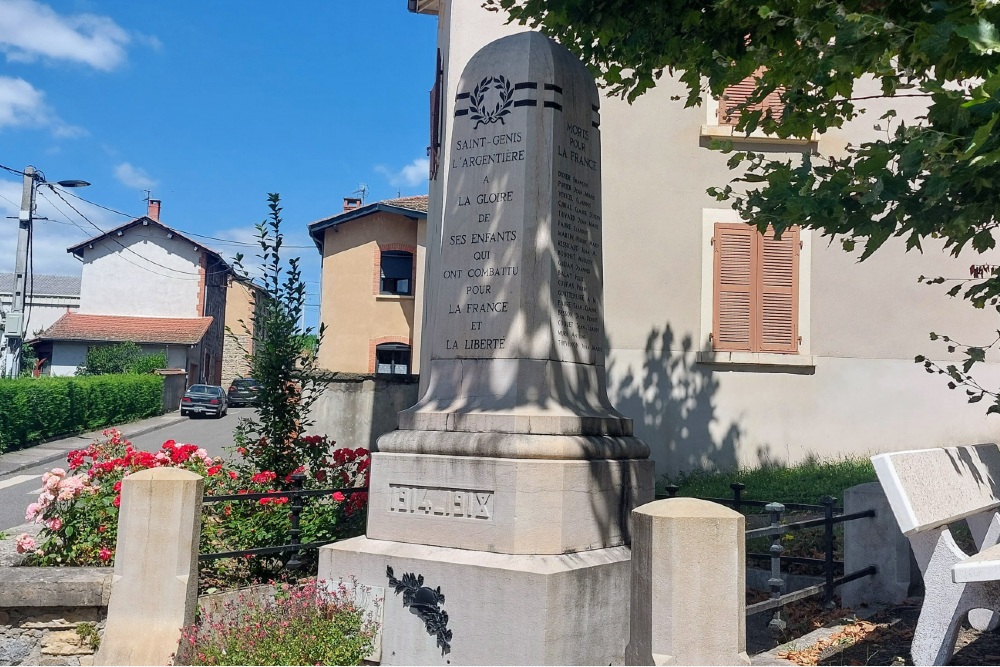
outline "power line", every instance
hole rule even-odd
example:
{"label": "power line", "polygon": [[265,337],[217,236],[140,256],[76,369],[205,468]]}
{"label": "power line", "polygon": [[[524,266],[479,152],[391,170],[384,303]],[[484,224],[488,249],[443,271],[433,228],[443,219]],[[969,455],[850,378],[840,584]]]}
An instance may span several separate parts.
{"label": "power line", "polygon": [[[185,274],[181,276],[164,274],[130,260],[125,255],[119,255],[123,260],[132,265],[162,277],[183,280],[201,280],[202,276],[198,273],[180,270],[160,264],[136,252],[123,244],[113,237],[109,236],[109,238],[123,249],[135,255],[144,261],[167,270]],[[55,188],[49,188],[79,215],[96,229],[103,234],[107,234],[63,197]],[[44,192],[39,191],[39,194],[64,215],[67,215],[57,205],[45,196]],[[229,273],[228,269],[222,271],[206,272],[203,276],[215,275],[219,273]],[[86,229],[79,225],[73,223],[85,233],[90,233]]]}
{"label": "power line", "polygon": [[11,173],[22,176],[22,177],[26,175],[23,171],[16,169],[0,164],[0,168]]}
{"label": "power line", "polygon": [[[178,276],[173,276],[161,273],[150,268],[134,262],[124,255],[120,255],[121,259],[136,267],[159,276],[172,279],[189,280],[194,280],[194,278],[189,278]],[[44,193],[39,190],[39,195],[45,199],[58,211],[65,216],[65,212],[60,209],[56,204],[46,197]],[[67,215],[67,222],[81,230],[85,234],[90,234],[89,230],[74,222],[68,220]]]}
{"label": "power line", "polygon": [[[230,240],[192,232],[173,227],[178,232],[182,234],[234,245],[250,247],[260,247],[258,242],[250,242]],[[67,194],[86,203],[129,219],[135,219],[143,216],[132,215],[88,200],[73,192],[66,191]],[[282,244],[282,247],[297,249],[309,249],[316,247],[313,245],[296,245]]]}

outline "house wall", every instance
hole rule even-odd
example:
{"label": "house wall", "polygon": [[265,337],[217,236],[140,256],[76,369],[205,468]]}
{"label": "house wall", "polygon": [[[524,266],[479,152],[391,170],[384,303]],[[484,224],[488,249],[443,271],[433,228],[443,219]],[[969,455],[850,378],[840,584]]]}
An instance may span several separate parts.
{"label": "house wall", "polygon": [[230,280],[227,290],[225,306],[225,325],[227,329],[224,340],[223,353],[222,384],[226,387],[235,377],[249,377],[249,365],[246,359],[246,353],[253,353],[253,336],[247,331],[252,331],[253,303],[253,289],[238,280]]}
{"label": "house wall", "polygon": [[202,251],[191,243],[176,237],[168,240],[165,229],[152,225],[139,225],[124,231],[121,237],[115,236],[96,241],[93,248],[84,248],[80,305],[80,312],[91,314],[168,317],[196,317],[202,315],[199,305],[199,294],[202,278],[199,272]]}
{"label": "house wall", "polygon": [[75,343],[55,342],[53,346],[51,362],[49,366],[49,374],[53,376],[70,376],[74,375],[78,367],[85,363],[88,347],[88,343]]}
{"label": "house wall", "polygon": [[376,267],[381,247],[393,244],[415,248],[414,258],[415,266],[421,266],[422,249],[418,245],[418,226],[413,220],[396,214],[377,212],[363,218],[341,224],[325,230],[320,319],[327,327],[318,355],[319,366],[330,370],[357,373],[371,372],[370,356],[374,343],[390,339],[400,342],[411,342],[414,328],[415,296],[378,295],[379,285]]}
{"label": "house wall", "polygon": [[218,385],[222,383],[225,329],[226,323],[226,303],[229,272],[223,263],[215,258],[203,253],[202,262],[204,269],[204,297],[203,314],[214,318],[202,340],[202,368],[205,380],[209,384]]}
{"label": "house wall", "polygon": [[[706,194],[707,187],[724,185],[735,175],[726,168],[727,155],[709,150],[715,106],[687,109],[669,97],[686,92],[680,83],[665,75],[656,88],[629,105],[618,99],[603,99],[601,109],[606,333],[610,395],[616,406],[635,421],[635,433],[650,444],[659,472],[710,466],[754,465],[763,461],[795,462],[813,453],[824,457],[995,440],[998,429],[981,405],[966,405],[964,393],[949,391],[940,376],[927,374],[912,358],[919,353],[947,359],[946,349],[928,340],[929,331],[949,334],[962,341],[989,343],[997,316],[944,296],[944,289],[917,284],[918,275],[966,278],[970,256],[955,260],[930,243],[923,254],[904,252],[903,243],[894,240],[864,263],[816,233],[803,233],[800,309],[804,324],[798,365],[763,363],[755,366],[709,363],[711,320],[711,272],[710,223],[732,213]],[[451,129],[459,76],[470,57],[489,41],[525,28],[503,25],[503,17],[483,10],[479,4],[442,0],[439,18],[439,43],[445,68],[441,176],[430,184],[427,275],[437,275],[440,254],[442,202],[449,174]],[[830,156],[842,155],[847,143],[868,139],[887,102],[872,103],[869,114],[823,136],[816,147],[758,139],[743,145],[752,150],[796,161],[810,147]],[[1000,366],[977,366],[976,376],[988,387],[1000,384]],[[901,117],[917,116],[921,107],[912,100],[898,100],[895,105]],[[999,253],[989,253],[975,263],[1000,263]],[[436,281],[427,282],[427,299],[432,302]],[[864,83],[857,92],[864,96],[874,85]]]}

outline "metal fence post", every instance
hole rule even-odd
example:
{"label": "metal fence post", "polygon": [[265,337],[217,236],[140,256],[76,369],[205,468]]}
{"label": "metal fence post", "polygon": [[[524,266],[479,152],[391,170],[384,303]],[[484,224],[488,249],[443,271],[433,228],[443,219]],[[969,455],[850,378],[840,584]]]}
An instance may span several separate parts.
{"label": "metal fence post", "polygon": [[[291,504],[290,527],[289,535],[290,537],[290,546],[292,550],[292,556],[285,566],[289,571],[296,572],[304,565],[300,559],[300,552],[298,548],[301,543],[301,536],[300,519],[303,506],[303,497],[298,493],[292,496]],[[301,473],[295,473],[291,477],[293,491],[300,492],[303,490],[305,475]]]}
{"label": "metal fence post", "polygon": [[[778,532],[772,536],[772,544],[769,550],[771,555],[771,572],[768,584],[771,590],[771,597],[776,600],[781,597],[781,593],[784,583],[781,577],[780,558],[784,549],[781,543],[782,533]],[[781,525],[781,517],[785,509],[784,504],[773,502],[765,505],[765,510],[770,513],[771,522],[770,527],[775,528]],[[787,626],[781,617],[781,609],[779,606],[775,611],[773,617],[768,626],[775,634],[783,632]]]}
{"label": "metal fence post", "polygon": [[825,582],[824,605],[828,608],[833,608],[834,586],[834,523],[833,525],[835,498],[826,494],[819,501],[824,507],[824,554],[825,558],[824,565]]}
{"label": "metal fence post", "polygon": [[742,497],[741,499],[742,490],[746,488],[744,484],[737,482],[731,484],[730,487],[733,491],[734,503],[733,509],[738,512],[742,513],[741,508]]}

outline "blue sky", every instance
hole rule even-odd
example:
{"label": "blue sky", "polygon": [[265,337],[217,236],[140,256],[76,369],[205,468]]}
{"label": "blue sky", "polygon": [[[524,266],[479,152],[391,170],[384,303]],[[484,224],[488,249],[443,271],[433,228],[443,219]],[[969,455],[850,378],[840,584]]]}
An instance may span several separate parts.
{"label": "blue sky", "polygon": [[[319,281],[319,256],[306,235],[306,223],[342,211],[342,199],[366,184],[369,201],[427,192],[428,92],[433,82],[436,19],[407,12],[405,0],[305,0],[294,3],[254,0],[241,2],[48,0],[0,0],[0,164],[18,169],[33,164],[49,181],[84,179],[93,185],[74,192],[92,202],[137,216],[146,212],[145,189],[162,201],[161,221],[175,228],[241,242],[252,241],[253,225],[265,217],[267,192],[281,193],[287,241],[302,258],[309,281]],[[50,193],[38,200],[38,214],[53,220],[35,225],[35,271],[42,273],[79,274],[79,265],[64,248],[98,231]],[[0,172],[0,271],[13,271],[16,221],[22,183],[17,175]],[[105,230],[129,219],[71,199],[94,224]],[[228,256],[246,247],[207,240],[208,245]]]}

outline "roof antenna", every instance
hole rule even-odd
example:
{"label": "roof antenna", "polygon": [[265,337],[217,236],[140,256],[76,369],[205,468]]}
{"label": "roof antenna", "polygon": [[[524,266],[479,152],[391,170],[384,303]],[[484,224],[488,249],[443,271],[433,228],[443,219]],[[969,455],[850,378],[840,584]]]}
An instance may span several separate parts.
{"label": "roof antenna", "polygon": [[363,183],[359,183],[359,188],[351,194],[360,195],[361,200],[363,206],[366,200],[369,193],[369,189],[367,185]]}
{"label": "roof antenna", "polygon": [[146,189],[142,191],[145,192],[145,196],[144,200],[148,207],[149,202],[151,198],[151,190],[147,189]]}

